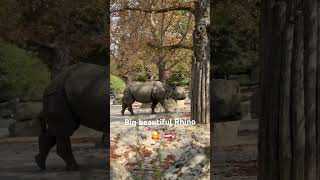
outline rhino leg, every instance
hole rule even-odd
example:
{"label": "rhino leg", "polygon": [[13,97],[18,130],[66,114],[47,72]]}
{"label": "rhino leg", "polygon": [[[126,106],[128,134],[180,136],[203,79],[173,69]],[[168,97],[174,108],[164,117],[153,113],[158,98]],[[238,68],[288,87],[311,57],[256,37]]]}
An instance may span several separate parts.
{"label": "rhino leg", "polygon": [[75,160],[73,155],[70,141],[70,137],[64,136],[58,136],[60,137],[56,137],[57,143],[57,154],[65,161],[66,165],[66,170],[69,171],[75,171],[79,169],[77,164]]}
{"label": "rhino leg", "polygon": [[56,140],[54,136],[50,136],[47,132],[43,132],[39,135],[38,139],[39,149],[39,153],[35,156],[35,160],[39,168],[44,169],[46,169],[46,161],[48,154],[52,147],[56,144]]}
{"label": "rhino leg", "polygon": [[165,113],[170,113],[170,112],[167,107],[163,99],[162,101],[161,99],[160,103],[165,110]]}
{"label": "rhino leg", "polygon": [[154,100],[152,103],[151,110],[152,108],[152,114],[156,114],[156,112],[154,110],[156,107],[158,103],[158,101]]}
{"label": "rhino leg", "polygon": [[128,104],[128,109],[131,114],[131,115],[135,115],[133,111],[132,104],[130,104],[129,106]]}
{"label": "rhino leg", "polygon": [[123,116],[126,109],[128,106],[128,105],[123,102],[122,107],[121,113]]}

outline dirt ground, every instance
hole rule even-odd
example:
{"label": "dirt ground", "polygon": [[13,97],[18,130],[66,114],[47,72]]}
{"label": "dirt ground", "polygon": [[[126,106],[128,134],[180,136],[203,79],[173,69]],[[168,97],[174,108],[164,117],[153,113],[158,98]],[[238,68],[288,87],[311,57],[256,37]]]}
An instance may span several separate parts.
{"label": "dirt ground", "polygon": [[[120,111],[121,107],[117,106],[111,106],[111,156],[111,164],[112,168],[111,173],[114,179],[127,179],[134,176],[137,179],[153,179],[160,176],[164,179],[209,179],[210,175],[209,150],[210,135],[208,126],[191,126],[169,127],[160,129],[160,132],[175,130],[176,138],[172,140],[163,139],[159,141],[155,141],[150,138],[151,133],[159,129],[152,127],[127,127],[123,126],[123,119],[131,116],[121,116]],[[89,180],[93,179],[102,180],[107,179],[106,160],[107,150],[94,145],[101,139],[101,133],[82,127],[75,134],[72,138],[72,145],[75,157],[80,167],[80,172],[64,172],[64,161],[56,155],[56,149],[53,148],[47,160],[47,170],[41,172],[34,162],[34,156],[38,152],[37,137],[6,137],[5,127],[0,127],[1,132],[0,139],[0,179],[7,180],[59,180],[64,179],[73,180]],[[245,119],[238,121],[215,124],[214,134],[213,159],[213,165],[212,167],[214,180],[256,180],[257,168],[257,120]],[[155,116],[150,115],[150,109],[142,109],[136,106],[134,110],[137,114],[140,114],[139,118],[153,119],[156,117],[162,117],[163,113],[159,113]],[[187,107],[170,114],[171,117],[187,117],[189,109]],[[147,139],[141,138],[140,132],[147,136]],[[156,112],[163,111],[159,108]]]}
{"label": "dirt ground", "polygon": [[215,129],[215,135],[214,133],[215,142],[213,150],[213,164],[214,180],[257,180],[257,170],[257,120],[242,120],[234,122],[220,123],[216,124]]}
{"label": "dirt ground", "polygon": [[80,171],[76,172],[66,172],[64,169],[65,164],[61,158],[57,156],[55,146],[51,151],[47,160],[47,170],[39,170],[34,161],[34,157],[38,151],[37,138],[33,137],[0,137],[0,180],[60,180],[64,179],[73,180],[103,180],[107,179],[106,162],[106,149],[95,147],[95,143],[101,138],[101,134],[87,128],[82,127],[72,138],[72,146],[75,157],[79,165]]}
{"label": "dirt ground", "polygon": [[[128,111],[125,116],[120,115],[121,106],[111,106],[111,166],[114,167],[114,177],[121,179],[133,179],[132,177],[143,179],[154,179],[160,176],[164,179],[210,179],[210,160],[209,156],[210,150],[210,128],[207,126],[176,126],[164,128],[165,127],[145,126],[139,127],[123,125],[126,118],[139,119],[150,119],[180,117],[190,117],[190,110],[186,102],[186,106],[166,115],[163,112],[156,115],[150,115],[151,110],[147,108],[145,109],[140,108],[140,104],[134,106],[135,117],[128,116]],[[257,135],[258,121],[246,117],[238,121],[215,124],[214,135],[214,145],[212,150],[214,151],[212,174],[215,180],[255,180],[257,171]],[[155,141],[151,139],[152,132],[157,131],[161,133],[173,131],[177,134],[176,139],[169,141],[162,137],[160,141]],[[147,139],[141,138],[141,134],[147,135]],[[160,107],[156,112],[163,111]]]}

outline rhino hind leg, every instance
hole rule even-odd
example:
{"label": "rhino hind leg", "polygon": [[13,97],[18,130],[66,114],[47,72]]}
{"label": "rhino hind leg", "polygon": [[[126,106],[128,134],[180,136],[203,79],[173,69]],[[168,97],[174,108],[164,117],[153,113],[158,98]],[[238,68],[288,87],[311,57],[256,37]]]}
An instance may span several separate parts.
{"label": "rhino hind leg", "polygon": [[128,105],[128,111],[132,114],[130,115],[135,115],[133,111],[132,104]]}
{"label": "rhino hind leg", "polygon": [[47,132],[43,132],[39,135],[38,139],[39,147],[39,152],[35,157],[35,162],[37,163],[38,167],[42,169],[42,170],[46,169],[46,161],[48,154],[51,149],[56,143],[56,139],[54,136],[50,136]]}
{"label": "rhino hind leg", "polygon": [[122,107],[121,113],[123,116],[126,109],[128,106],[128,105],[123,102]]}
{"label": "rhino hind leg", "polygon": [[65,161],[66,165],[66,170],[69,171],[76,171],[79,169],[77,164],[73,155],[71,146],[70,137],[66,136],[58,136],[57,138],[56,136],[57,144],[57,154]]}
{"label": "rhino hind leg", "polygon": [[163,99],[162,101],[161,99],[160,103],[165,110],[165,113],[170,113],[170,112],[167,107]]}
{"label": "rhino hind leg", "polygon": [[158,103],[158,101],[154,100],[152,103],[151,110],[152,108],[152,112],[150,113],[155,114],[156,114],[155,109]]}

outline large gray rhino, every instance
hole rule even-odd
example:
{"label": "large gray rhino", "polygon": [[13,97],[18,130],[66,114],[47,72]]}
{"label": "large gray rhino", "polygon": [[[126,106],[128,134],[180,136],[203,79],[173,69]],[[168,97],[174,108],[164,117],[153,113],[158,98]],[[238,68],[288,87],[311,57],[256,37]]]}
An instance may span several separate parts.
{"label": "large gray rhino", "polygon": [[45,91],[43,99],[43,111],[40,116],[42,131],[38,140],[40,152],[35,157],[36,163],[41,169],[45,169],[46,159],[51,148],[55,145],[57,145],[57,154],[65,161],[67,170],[77,170],[78,166],[74,158],[71,147],[70,137],[79,126],[80,124],[98,131],[107,133],[107,109],[109,109],[109,104],[107,102],[109,74],[106,67],[92,64],[80,63],[70,67],[55,78],[48,86]]}
{"label": "large gray rhino", "polygon": [[131,83],[125,88],[123,97],[122,102],[122,108],[121,112],[123,116],[126,109],[128,107],[128,111],[132,114],[130,115],[134,115],[133,109],[132,108],[132,104],[136,101],[143,103],[152,103],[151,107],[152,111],[152,114],[156,114],[154,110],[158,103],[160,103],[165,110],[166,113],[170,112],[169,111],[165,103],[165,99],[167,99],[171,98],[175,100],[180,100],[185,99],[185,94],[181,93],[178,92],[175,88],[168,85],[159,81],[153,81],[149,82],[133,82]]}

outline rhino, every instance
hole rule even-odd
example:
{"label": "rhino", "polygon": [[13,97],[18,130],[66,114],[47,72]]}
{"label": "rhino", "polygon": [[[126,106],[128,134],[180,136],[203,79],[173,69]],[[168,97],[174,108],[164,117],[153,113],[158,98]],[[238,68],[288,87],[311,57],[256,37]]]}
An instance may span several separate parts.
{"label": "rhino", "polygon": [[70,141],[70,137],[78,128],[80,124],[93,129],[107,134],[107,119],[109,104],[107,101],[109,77],[108,68],[103,66],[85,63],[79,63],[71,66],[61,73],[49,83],[44,92],[43,99],[43,109],[39,117],[42,129],[38,138],[39,152],[35,157],[36,164],[42,169],[46,169],[46,160],[50,149],[56,145],[57,153],[64,161],[66,165],[66,170],[78,170],[78,166],[73,155]]}
{"label": "rhino", "polygon": [[136,101],[143,103],[152,103],[151,107],[152,111],[151,113],[153,114],[157,113],[154,110],[158,103],[160,103],[165,110],[166,113],[169,113],[168,107],[166,106],[165,101],[167,99],[173,98],[175,101],[185,99],[185,94],[183,93],[179,93],[176,89],[175,87],[172,87],[166,84],[159,81],[152,81],[150,82],[133,82],[128,85],[124,90],[122,101],[122,108],[121,113],[123,116],[125,111],[128,107],[128,111],[132,114],[130,115],[134,115],[133,109],[132,108],[132,104]]}

